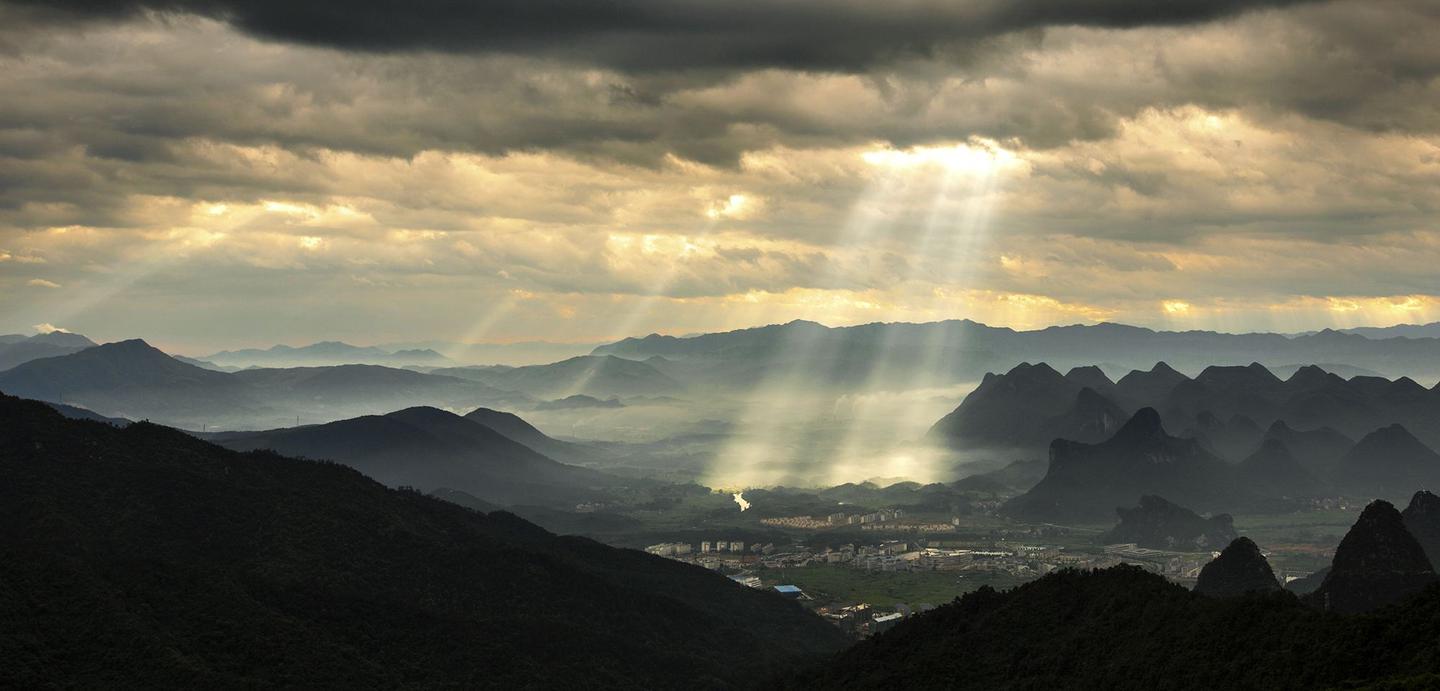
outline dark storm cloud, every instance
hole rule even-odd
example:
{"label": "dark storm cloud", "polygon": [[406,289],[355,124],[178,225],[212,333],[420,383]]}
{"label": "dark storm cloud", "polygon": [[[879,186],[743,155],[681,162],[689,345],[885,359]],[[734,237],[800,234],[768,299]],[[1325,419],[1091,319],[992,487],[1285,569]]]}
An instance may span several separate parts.
{"label": "dark storm cloud", "polygon": [[773,67],[828,71],[862,71],[893,58],[930,57],[950,45],[970,43],[1008,33],[1053,26],[1130,28],[1200,23],[1256,9],[1301,4],[1310,0],[1003,0],[875,2],[871,0],[729,0],[493,0],[486,2],[455,2],[451,0],[383,0],[298,2],[287,0],[10,0],[11,4],[28,8],[35,19],[54,22],[120,19],[147,12],[194,14],[223,20],[252,35],[298,43],[367,52],[429,50],[463,53],[502,53],[571,59],[631,71]]}

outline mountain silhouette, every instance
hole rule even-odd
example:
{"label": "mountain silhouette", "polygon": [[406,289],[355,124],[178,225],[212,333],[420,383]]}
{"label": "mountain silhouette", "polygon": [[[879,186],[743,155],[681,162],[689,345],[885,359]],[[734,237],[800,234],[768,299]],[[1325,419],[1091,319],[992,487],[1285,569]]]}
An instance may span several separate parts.
{"label": "mountain silhouette", "polygon": [[226,433],[211,437],[215,443],[236,450],[268,449],[286,455],[335,461],[346,464],[389,486],[410,486],[426,491],[442,488],[460,490],[497,505],[531,504],[564,507],[606,496],[606,488],[622,486],[628,482],[592,470],[558,463],[478,422],[436,408],[416,407],[381,415],[360,417],[323,424],[258,432]]}
{"label": "mountain silhouette", "polygon": [[1292,456],[1314,476],[1319,479],[1327,479],[1333,477],[1338,471],[1340,461],[1346,452],[1354,446],[1354,440],[1332,428],[1324,427],[1307,430],[1298,430],[1292,427],[1283,420],[1277,420],[1266,430],[1265,439],[1273,439],[1282,443]]}
{"label": "mountain silhouette", "polygon": [[196,358],[219,366],[240,368],[259,367],[294,367],[357,364],[403,366],[441,366],[452,363],[449,359],[434,350],[421,349],[392,350],[371,346],[358,346],[336,341],[325,341],[299,347],[276,345],[267,349],[247,349],[231,351],[223,351]]}
{"label": "mountain silhouette", "polygon": [[261,404],[245,384],[229,374],[207,370],[179,362],[138,338],[88,348],[68,355],[31,361],[0,374],[0,390],[19,396],[60,403],[78,404],[102,414],[133,419],[179,417],[194,409],[215,409],[254,410]]}
{"label": "mountain silhouette", "polygon": [[1324,609],[1341,613],[1361,613],[1399,602],[1439,581],[1422,546],[1406,528],[1402,516],[1391,503],[1378,499],[1368,505],[1337,547],[1329,572],[1318,589],[1306,597],[1309,602]]}
{"label": "mountain silhouette", "polygon": [[980,384],[955,410],[938,421],[929,432],[930,438],[966,446],[992,446],[1011,447],[1044,446],[1054,438],[1046,426],[1057,418],[1068,414],[1081,403],[1078,399],[1082,387],[1044,363],[1034,364],[1022,363],[1003,375],[987,374]]}
{"label": "mountain silhouette", "polygon": [[67,355],[97,345],[92,341],[83,335],[60,331],[26,336],[17,334],[13,335],[0,336],[0,372],[37,359]]}
{"label": "mountain silhouette", "polygon": [[1049,466],[1045,477],[1029,491],[1007,502],[1002,511],[1025,521],[1102,521],[1114,508],[1142,495],[1157,494],[1182,504],[1206,509],[1231,508],[1244,503],[1249,497],[1235,484],[1232,468],[1202,448],[1196,441],[1167,435],[1155,410],[1147,407],[1136,412],[1111,438],[1095,445],[1056,439],[1051,445]]}
{"label": "mountain silhouette", "polygon": [[1071,408],[1062,414],[1044,421],[1041,430],[1042,437],[1065,439],[1084,442],[1096,442],[1110,438],[1130,416],[1123,409],[1093,388],[1087,386],[1079,391]]}
{"label": "mountain silhouette", "polygon": [[7,628],[24,636],[0,636],[0,687],[225,687],[279,684],[306,687],[662,688],[748,686],[813,654],[838,650],[844,639],[834,627],[779,596],[744,587],[705,569],[572,537],[558,537],[506,512],[482,514],[413,492],[392,490],[340,465],[229,451],[168,428],[142,422],[123,428],[65,418],[43,404],[3,396],[0,406],[0,517],[0,581],[10,585],[0,595]]}
{"label": "mountain silhouette", "polygon": [[594,447],[558,440],[548,436],[515,414],[481,407],[465,414],[465,418],[481,424],[547,457],[566,463],[574,463],[594,460],[606,456],[604,452]]}
{"label": "mountain silhouette", "polygon": [[1117,383],[1117,389],[1125,399],[1137,405],[1152,405],[1156,402],[1165,400],[1178,384],[1190,379],[1162,361],[1157,363],[1148,371],[1134,370],[1122,377]]}
{"label": "mountain silhouette", "polygon": [[514,367],[471,367],[438,369],[434,373],[478,381],[500,389],[520,392],[536,398],[554,399],[581,393],[598,398],[680,394],[685,390],[685,386],[646,363],[613,356],[580,356],[549,364]]}
{"label": "mountain silhouette", "polygon": [[1327,487],[1299,462],[1290,452],[1286,445],[1277,438],[1267,437],[1258,449],[1239,464],[1237,474],[1240,482],[1269,496],[1305,497],[1323,494]]}
{"label": "mountain silhouette", "polygon": [[1239,537],[1229,544],[1217,557],[1202,568],[1194,588],[1195,592],[1212,597],[1233,597],[1249,593],[1279,591],[1281,587],[1269,564],[1256,544],[1247,537]]}
{"label": "mountain silhouette", "polygon": [[1223,513],[1208,519],[1158,496],[1148,495],[1140,497],[1138,506],[1131,508],[1120,507],[1115,509],[1120,521],[1114,528],[1100,538],[1106,544],[1134,543],[1141,547],[1153,549],[1183,551],[1210,550],[1230,543],[1236,536],[1232,516]]}
{"label": "mountain silhouette", "polygon": [[1339,467],[1339,481],[1346,490],[1357,493],[1368,493],[1386,496],[1404,496],[1418,487],[1440,487],[1440,455],[1428,447],[1401,425],[1394,424],[1374,431],[1363,437],[1342,457]]}
{"label": "mountain silhouette", "polygon": [[[725,332],[678,336],[652,335],[625,339],[595,348],[593,353],[642,360],[655,356],[689,364],[699,380],[718,387],[741,388],[753,385],[755,380],[741,375],[770,370],[798,356],[792,344],[806,343],[806,355],[825,352],[826,364],[806,370],[819,376],[864,382],[871,372],[887,372],[898,379],[929,375],[929,381],[947,384],[977,380],[987,372],[1005,372],[1022,362],[1063,363],[1067,366],[1106,363],[1139,370],[1162,360],[1181,370],[1198,371],[1207,366],[1253,363],[1339,363],[1380,372],[1402,372],[1423,380],[1440,379],[1440,338],[1373,340],[1331,331],[1293,336],[1271,333],[1230,334],[1205,331],[1168,332],[1110,323],[1062,326],[1022,331],[965,320],[922,323],[892,323],[830,328],[810,322],[795,322]],[[1127,408],[1157,407],[1156,395],[1116,402]],[[1263,428],[1273,420],[1251,415]],[[1237,411],[1210,409],[1224,418]],[[1309,427],[1311,422],[1291,421]],[[1190,419],[1198,408],[1181,419]]]}
{"label": "mountain silhouette", "polygon": [[1183,435],[1193,437],[1217,455],[1228,460],[1239,461],[1255,451],[1265,432],[1250,418],[1237,413],[1233,415],[1226,421],[1222,421],[1209,411],[1203,411],[1196,416],[1195,425]]}
{"label": "mountain silhouette", "polygon": [[1431,492],[1422,490],[1415,493],[1409,504],[1401,513],[1405,527],[1420,544],[1427,556],[1433,568],[1436,564],[1440,564],[1440,498]]}

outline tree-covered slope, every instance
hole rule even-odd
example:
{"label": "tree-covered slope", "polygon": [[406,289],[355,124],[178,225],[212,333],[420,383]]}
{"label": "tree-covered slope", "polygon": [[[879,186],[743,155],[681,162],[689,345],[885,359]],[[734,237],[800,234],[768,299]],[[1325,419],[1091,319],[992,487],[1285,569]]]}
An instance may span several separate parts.
{"label": "tree-covered slope", "polygon": [[717,687],[741,684],[784,669],[806,653],[834,650],[843,643],[837,630],[779,596],[744,588],[702,569],[577,538],[558,537],[506,513],[481,514],[412,492],[391,490],[341,465],[229,451],[167,428],[141,422],[124,428],[65,418],[44,404],[0,396],[0,620],[0,687],[396,687]]}
{"label": "tree-covered slope", "polygon": [[1217,599],[1194,593],[1137,567],[1121,566],[1094,572],[1063,571],[1004,593],[984,588],[867,641],[786,681],[787,688],[844,689],[1296,689],[1353,688],[1359,682],[1436,679],[1440,665],[1440,589],[1433,588],[1403,605],[1367,615],[1341,616],[1306,606],[1290,593],[1278,592]]}

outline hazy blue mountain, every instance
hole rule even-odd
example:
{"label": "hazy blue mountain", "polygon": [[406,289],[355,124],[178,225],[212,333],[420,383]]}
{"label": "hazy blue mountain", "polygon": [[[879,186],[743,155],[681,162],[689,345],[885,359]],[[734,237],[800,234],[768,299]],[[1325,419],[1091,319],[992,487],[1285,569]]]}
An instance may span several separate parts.
{"label": "hazy blue mountain", "polygon": [[548,364],[517,367],[473,367],[436,369],[433,373],[459,377],[484,383],[497,388],[520,392],[536,398],[554,399],[579,394],[600,398],[678,394],[684,391],[684,385],[645,363],[611,356],[582,356]]}
{"label": "hazy blue mountain", "polygon": [[1044,477],[1047,469],[1047,462],[1038,460],[1019,460],[1013,461],[998,469],[980,473],[974,476],[993,481],[1011,489],[1023,491],[1030,489]]}
{"label": "hazy blue mountain", "polygon": [[312,415],[336,417],[359,412],[381,411],[416,405],[432,405],[466,409],[478,402],[495,401],[524,402],[525,397],[478,382],[375,365],[339,365],[335,366],[274,369],[247,369],[231,375],[244,382],[266,400],[288,407],[309,409]]}
{"label": "hazy blue mountain", "polygon": [[1235,509],[1249,504],[1253,497],[1234,480],[1234,469],[1192,440],[1167,435],[1157,412],[1147,407],[1139,411],[1109,439],[1094,445],[1060,439],[1051,444],[1049,466],[1045,477],[1030,490],[1004,504],[1003,512],[1019,519],[1040,522],[1095,522],[1107,519],[1117,507],[1127,505],[1140,495],[1161,495],[1183,505],[1209,511]]}
{"label": "hazy blue mountain", "polygon": [[1323,370],[1346,379],[1358,376],[1371,376],[1378,377],[1382,376],[1379,372],[1342,363],[1293,363],[1281,365],[1267,364],[1267,368],[1271,370],[1275,375],[1283,379],[1288,379],[1297,371],[1305,367],[1318,367]]}
{"label": "hazy blue mountain", "polygon": [[1284,382],[1258,362],[1245,366],[1209,366],[1193,379],[1181,382],[1169,393],[1160,409],[1168,419],[1181,420],[1197,419],[1202,413],[1208,413],[1219,419],[1227,420],[1236,415],[1243,416],[1259,424],[1269,425],[1272,412],[1284,398],[1285,387]]}
{"label": "hazy blue mountain", "polygon": [[1144,548],[1178,551],[1195,551],[1212,550],[1228,544],[1236,538],[1232,517],[1226,513],[1207,518],[1158,496],[1148,495],[1140,497],[1138,506],[1129,508],[1119,506],[1115,510],[1120,522],[1100,539],[1107,544],[1133,543]]}
{"label": "hazy blue mountain", "polygon": [[1405,600],[1439,581],[1422,546],[1406,528],[1401,515],[1389,501],[1377,500],[1368,505],[1338,546],[1329,571],[1318,589],[1306,596],[1306,600],[1325,610],[1348,614],[1366,612]]}
{"label": "hazy blue mountain", "polygon": [[365,416],[323,424],[255,432],[224,433],[210,437],[217,444],[236,450],[270,449],[281,454],[342,462],[389,486],[411,486],[426,492],[445,487],[462,491],[497,505],[532,504],[566,507],[605,496],[606,489],[626,485],[627,481],[587,469],[559,463],[479,422],[434,408],[416,407],[381,415]]}
{"label": "hazy blue mountain", "polygon": [[1281,586],[1268,562],[1256,544],[1247,537],[1240,537],[1233,540],[1217,557],[1202,568],[1194,589],[1196,593],[1213,597],[1237,597],[1252,593],[1272,592],[1281,590]]}
{"label": "hazy blue mountain", "polygon": [[1117,381],[1117,389],[1124,400],[1138,406],[1153,405],[1161,401],[1167,400],[1174,387],[1190,379],[1163,361],[1158,361],[1148,370],[1133,370]]}
{"label": "hazy blue mountain", "polygon": [[1349,449],[1354,446],[1354,440],[1332,428],[1324,427],[1307,430],[1298,430],[1289,426],[1284,420],[1278,420],[1266,430],[1265,440],[1273,439],[1281,442],[1294,458],[1314,476],[1321,479],[1331,478],[1338,470],[1340,460]]}
{"label": "hazy blue mountain", "polygon": [[1130,416],[1128,412],[1094,389],[1087,386],[1079,391],[1072,406],[1062,414],[1044,421],[1041,428],[1042,437],[1067,439],[1084,442],[1097,442],[1108,438],[1116,432]]}
{"label": "hazy blue mountain", "polygon": [[137,339],[93,347],[70,355],[33,361],[0,374],[0,390],[40,400],[78,405],[105,416],[152,420],[189,428],[278,424],[299,414],[306,420],[330,420],[422,404],[467,408],[484,403],[527,403],[528,398],[471,381],[371,365],[276,369],[252,369],[232,373],[213,371],[182,362]]}
{"label": "hazy blue mountain", "polygon": [[0,636],[0,686],[8,688],[236,688],[277,684],[305,688],[609,688],[750,687],[816,653],[838,650],[845,640],[836,628],[777,595],[745,587],[708,570],[575,537],[558,537],[506,512],[483,514],[414,492],[391,490],[340,465],[228,450],[146,422],[123,428],[65,418],[44,405],[3,396],[0,406],[0,568],[0,614],[12,635]]}
{"label": "hazy blue mountain", "polygon": [[1440,322],[1432,322],[1425,324],[1404,324],[1385,327],[1355,327],[1338,330],[1344,333],[1358,335],[1373,339],[1406,338],[1440,338]]}
{"label": "hazy blue mountain", "polygon": [[1264,435],[1264,430],[1247,416],[1238,413],[1231,415],[1228,420],[1223,421],[1207,410],[1199,413],[1195,418],[1194,424],[1181,434],[1196,439],[1217,455],[1233,462],[1237,462],[1255,451],[1260,444]]}
{"label": "hazy blue mountain", "polygon": [[1283,441],[1268,436],[1256,451],[1242,461],[1237,468],[1237,475],[1242,484],[1268,496],[1285,497],[1307,497],[1325,495],[1329,486],[1306,468],[1290,451]]}
{"label": "hazy blue mountain", "polygon": [[1440,487],[1440,455],[1420,441],[1403,426],[1395,424],[1377,430],[1365,436],[1350,449],[1340,461],[1338,481],[1355,492],[1363,492],[1381,496],[1403,497],[1418,488]]}
{"label": "hazy blue mountain", "polygon": [[32,361],[0,373],[0,390],[13,395],[60,403],[77,404],[103,415],[135,419],[194,421],[196,412],[221,410],[255,412],[263,406],[249,387],[233,375],[202,369],[178,361],[138,339],[91,347],[68,355]]}
{"label": "hazy blue mountain", "polygon": [[266,349],[247,349],[219,352],[196,358],[223,367],[291,367],[358,364],[401,366],[409,365],[442,366],[450,363],[449,359],[437,352],[426,349],[391,350],[373,346],[357,346],[335,341],[326,341],[298,347],[276,345]]}
{"label": "hazy blue mountain", "polygon": [[533,409],[541,411],[604,408],[612,409],[626,407],[618,398],[601,399],[583,394],[575,394],[563,398],[550,401],[542,401],[535,404]]}
{"label": "hazy blue mountain", "polygon": [[181,362],[205,369],[224,372],[234,372],[245,368],[230,366],[221,366],[209,361],[173,354],[170,356]]}
{"label": "hazy blue mountain", "polygon": [[381,344],[376,347],[392,351],[405,350],[431,350],[439,353],[457,363],[479,365],[497,365],[518,366],[550,363],[590,353],[599,344],[591,343],[566,343],[543,341],[533,341],[502,343],[465,343],[452,341],[431,340]]}
{"label": "hazy blue mountain", "polygon": [[84,335],[60,331],[48,333],[27,336],[16,334],[0,337],[0,371],[4,371],[24,363],[37,359],[67,355],[97,345]]}

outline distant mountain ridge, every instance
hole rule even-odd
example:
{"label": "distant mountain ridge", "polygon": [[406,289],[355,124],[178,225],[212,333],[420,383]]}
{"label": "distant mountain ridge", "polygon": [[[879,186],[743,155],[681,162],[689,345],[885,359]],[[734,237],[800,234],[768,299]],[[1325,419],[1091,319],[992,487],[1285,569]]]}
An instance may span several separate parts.
{"label": "distant mountain ridge", "polygon": [[[878,323],[834,328],[799,320],[790,323],[684,337],[653,335],[625,339],[596,348],[592,353],[641,360],[656,356],[693,365],[695,383],[732,388],[755,383],[757,373],[793,372],[818,385],[849,386],[866,383],[881,387],[928,377],[928,381],[943,383],[973,381],[989,371],[1005,371],[1022,362],[1048,362],[1059,369],[1109,362],[1121,368],[1139,369],[1161,360],[1192,371],[1211,365],[1244,365],[1256,361],[1282,366],[1309,361],[1342,364],[1395,376],[1405,375],[1430,381],[1440,379],[1440,338],[1378,340],[1331,330],[1296,336],[1268,333],[1231,334],[1203,331],[1169,332],[1111,323],[1049,327],[1028,332],[963,320],[923,323]],[[880,375],[892,381],[871,381]]]}
{"label": "distant mountain ridge", "polygon": [[449,359],[434,350],[424,349],[389,350],[374,346],[356,346],[337,341],[323,341],[304,346],[296,347],[284,345],[276,345],[266,349],[247,349],[218,352],[194,358],[224,367],[287,367],[325,365],[362,364],[402,366],[409,365],[438,366],[453,364]]}
{"label": "distant mountain ridge", "polygon": [[581,395],[602,399],[613,397],[668,395],[684,392],[684,385],[646,363],[613,356],[591,356],[575,357],[549,364],[517,367],[468,367],[435,369],[432,373],[478,381],[497,388],[519,392],[536,398],[553,399]]}
{"label": "distant mountain ridge", "polygon": [[62,331],[54,331],[28,336],[17,334],[0,336],[0,372],[37,359],[67,355],[96,345],[96,343],[83,335]]}
{"label": "distant mountain ridge", "polygon": [[279,369],[254,369],[231,373],[209,370],[182,362],[137,339],[91,347],[68,355],[31,361],[0,374],[0,391],[35,399],[82,406],[100,414],[137,420],[148,419],[198,430],[205,426],[248,426],[260,421],[278,425],[295,415],[333,419],[423,404],[470,408],[477,405],[525,402],[525,397],[476,382],[372,365]]}

